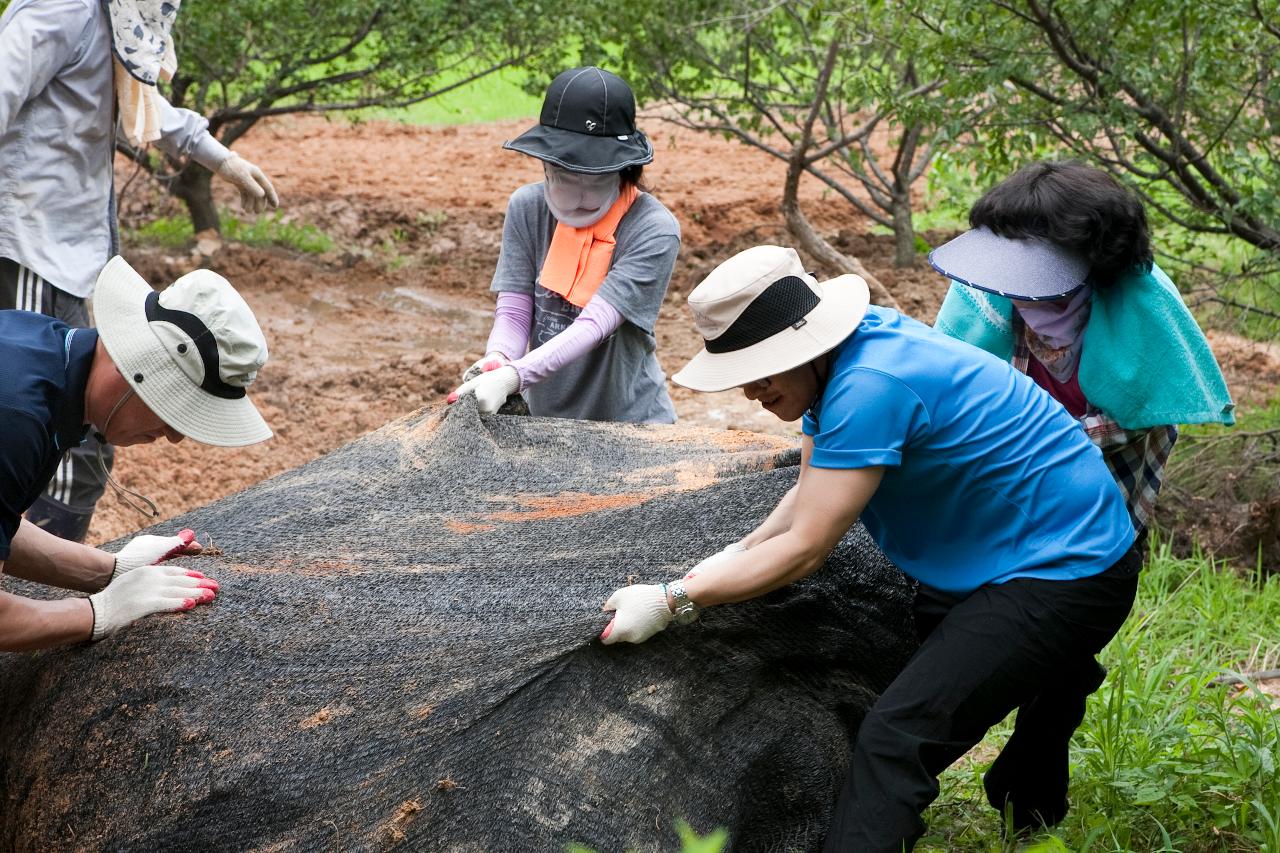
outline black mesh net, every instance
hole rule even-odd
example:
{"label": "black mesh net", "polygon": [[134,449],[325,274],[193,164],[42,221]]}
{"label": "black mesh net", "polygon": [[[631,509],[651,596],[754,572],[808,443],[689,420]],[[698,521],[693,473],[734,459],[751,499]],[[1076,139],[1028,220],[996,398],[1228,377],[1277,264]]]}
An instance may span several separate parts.
{"label": "black mesh net", "polygon": [[[466,397],[446,413],[425,411],[392,424],[321,459],[164,525],[166,531],[189,525],[225,553],[185,560],[223,584],[217,603],[186,614],[148,618],[95,645],[0,658],[0,780],[0,848],[14,850],[555,850],[574,840],[602,851],[673,849],[680,816],[702,831],[725,825],[736,850],[812,849],[819,844],[846,765],[852,735],[870,703],[911,652],[908,586],[859,529],[846,537],[819,574],[757,601],[709,609],[695,626],[670,628],[643,645],[601,646],[601,602],[620,584],[670,579],[760,522],[795,479],[792,442],[752,434],[499,416],[480,418]],[[35,588],[8,580],[7,589],[29,595]]]}
{"label": "black mesh net", "polygon": [[736,351],[755,344],[799,322],[819,304],[820,299],[802,278],[791,276],[786,276],[774,282],[754,299],[728,329],[714,340],[704,341],[707,351],[717,354]]}

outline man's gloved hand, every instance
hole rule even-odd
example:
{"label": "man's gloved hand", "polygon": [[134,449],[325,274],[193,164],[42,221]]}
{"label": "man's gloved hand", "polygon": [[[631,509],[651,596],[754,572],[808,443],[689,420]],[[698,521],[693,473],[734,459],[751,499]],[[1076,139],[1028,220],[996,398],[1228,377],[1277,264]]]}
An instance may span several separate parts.
{"label": "man's gloved hand", "polygon": [[465,370],[462,376],[462,382],[467,382],[487,372],[493,371],[511,363],[502,353],[491,352],[475,362]]}
{"label": "man's gloved hand", "polygon": [[601,634],[603,644],[611,644],[621,641],[641,643],[667,627],[674,618],[668,604],[665,585],[633,585],[616,590],[605,603],[603,611],[614,611],[614,617]]}
{"label": "man's gloved hand", "polygon": [[475,378],[465,382],[448,396],[447,401],[452,403],[465,394],[472,393],[476,396],[480,413],[496,413],[510,395],[519,391],[519,376],[515,368],[509,365],[504,365],[494,370],[483,373]]}
{"label": "man's gloved hand", "polygon": [[690,579],[709,569],[731,560],[735,555],[745,552],[748,548],[740,540],[727,546],[721,551],[702,560],[685,575],[685,580]]}
{"label": "man's gloved hand", "polygon": [[109,634],[145,616],[156,613],[189,610],[201,603],[212,601],[218,589],[218,583],[198,572],[174,566],[147,566],[128,572],[114,580],[103,590],[88,597],[95,615],[91,640],[100,640]]}
{"label": "man's gloved hand", "polygon": [[279,199],[270,181],[260,168],[233,152],[216,168],[216,174],[234,185],[240,192],[242,208],[248,212],[258,213],[269,207],[278,209]]}
{"label": "man's gloved hand", "polygon": [[158,564],[180,554],[189,555],[199,554],[203,547],[196,541],[194,532],[189,529],[184,529],[174,536],[141,535],[130,540],[115,556],[115,566],[111,579],[113,580],[125,573],[146,566]]}

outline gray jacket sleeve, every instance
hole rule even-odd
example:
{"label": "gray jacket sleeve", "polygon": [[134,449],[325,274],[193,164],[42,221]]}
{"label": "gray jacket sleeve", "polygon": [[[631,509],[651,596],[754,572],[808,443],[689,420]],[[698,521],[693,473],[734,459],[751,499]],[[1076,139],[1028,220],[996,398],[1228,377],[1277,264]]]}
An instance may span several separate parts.
{"label": "gray jacket sleeve", "polygon": [[43,2],[12,2],[0,21],[0,134],[4,133],[25,103],[44,89],[61,69],[75,60],[84,49],[91,34],[93,6],[86,0],[43,0]]}
{"label": "gray jacket sleeve", "polygon": [[208,132],[208,120],[191,110],[173,107],[161,96],[159,102],[161,124],[161,135],[155,145],[167,154],[176,158],[187,156],[213,171],[232,153]]}

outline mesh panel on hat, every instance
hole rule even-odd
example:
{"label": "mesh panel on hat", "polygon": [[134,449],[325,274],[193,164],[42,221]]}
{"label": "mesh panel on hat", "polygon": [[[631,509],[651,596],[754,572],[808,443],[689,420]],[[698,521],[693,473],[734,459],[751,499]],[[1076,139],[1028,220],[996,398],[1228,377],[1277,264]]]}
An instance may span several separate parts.
{"label": "mesh panel on hat", "polygon": [[793,325],[801,320],[820,303],[820,299],[802,278],[794,276],[785,276],[772,284],[751,302],[738,319],[720,337],[704,342],[708,352],[717,354],[735,351],[755,344]]}

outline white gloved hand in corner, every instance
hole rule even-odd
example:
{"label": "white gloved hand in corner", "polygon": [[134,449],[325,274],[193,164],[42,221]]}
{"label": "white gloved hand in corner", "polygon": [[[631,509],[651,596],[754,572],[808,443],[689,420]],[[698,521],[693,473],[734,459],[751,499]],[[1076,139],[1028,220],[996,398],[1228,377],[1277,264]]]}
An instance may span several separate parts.
{"label": "white gloved hand in corner", "polygon": [[240,193],[242,207],[245,211],[257,213],[263,211],[268,207],[279,208],[279,199],[270,181],[260,168],[233,152],[217,166],[215,173],[236,187]]}
{"label": "white gloved hand in corner", "polygon": [[641,643],[667,627],[674,618],[667,601],[666,586],[661,584],[627,586],[614,592],[604,604],[604,611],[614,611],[614,616],[601,634],[601,641],[607,645],[621,641]]}
{"label": "white gloved hand in corner", "polygon": [[157,613],[190,610],[198,604],[213,601],[218,589],[217,582],[201,573],[175,566],[147,566],[128,572],[114,580],[103,590],[90,596],[94,619],[91,639],[95,641],[145,616]]}
{"label": "white gloved hand in corner", "polygon": [[745,552],[748,547],[740,541],[729,544],[721,551],[702,560],[685,575],[686,581],[708,570],[731,560],[735,555]]}
{"label": "white gloved hand in corner", "polygon": [[471,393],[476,396],[479,412],[489,414],[496,413],[510,395],[518,392],[520,383],[519,376],[515,368],[509,365],[505,365],[494,370],[483,373],[475,378],[465,382],[448,396],[447,401],[452,403],[465,394]]}
{"label": "white gloved hand in corner", "polygon": [[179,554],[192,555],[200,553],[202,546],[196,541],[194,532],[189,529],[184,529],[174,536],[141,535],[133,538],[115,554],[115,565],[111,580],[127,572],[146,566],[159,564]]}
{"label": "white gloved hand in corner", "polygon": [[462,375],[461,381],[465,383],[485,373],[492,371],[509,364],[510,360],[500,352],[490,352],[467,368]]}

